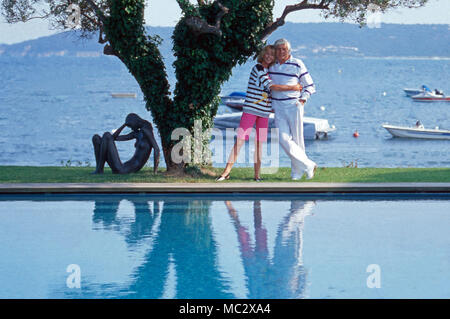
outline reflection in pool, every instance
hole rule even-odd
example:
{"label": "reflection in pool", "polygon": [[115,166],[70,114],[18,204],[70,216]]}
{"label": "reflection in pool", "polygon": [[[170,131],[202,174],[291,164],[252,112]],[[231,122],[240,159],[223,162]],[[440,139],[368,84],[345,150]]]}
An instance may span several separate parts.
{"label": "reflection in pool", "polygon": [[[444,196],[432,199],[392,198],[362,199],[358,198],[287,196],[223,196],[113,195],[35,196],[0,196],[0,298],[435,298],[450,298],[450,248],[448,198]],[[67,267],[72,264],[80,266],[81,288],[69,288]],[[380,288],[369,288],[367,266],[378,265]]]}

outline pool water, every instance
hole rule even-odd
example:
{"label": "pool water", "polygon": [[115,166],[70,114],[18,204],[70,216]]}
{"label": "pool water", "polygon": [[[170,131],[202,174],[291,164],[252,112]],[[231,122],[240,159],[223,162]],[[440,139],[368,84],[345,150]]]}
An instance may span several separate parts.
{"label": "pool water", "polygon": [[148,195],[66,195],[0,196],[0,298],[256,298],[450,298],[450,196],[314,196],[202,195],[188,196]]}

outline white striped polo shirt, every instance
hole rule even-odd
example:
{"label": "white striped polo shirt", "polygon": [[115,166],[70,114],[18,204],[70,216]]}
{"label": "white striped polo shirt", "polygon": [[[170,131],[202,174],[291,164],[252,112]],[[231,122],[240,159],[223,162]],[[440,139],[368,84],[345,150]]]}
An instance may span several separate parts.
{"label": "white striped polo shirt", "polygon": [[295,85],[299,83],[303,86],[302,92],[296,91],[276,91],[272,92],[272,99],[275,101],[295,100],[302,99],[306,101],[316,90],[312,79],[307,69],[302,60],[291,57],[284,63],[280,64],[277,62],[269,68],[269,75],[273,82],[273,84],[284,85]]}
{"label": "white striped polo shirt", "polygon": [[268,74],[268,69],[264,68],[261,64],[256,64],[252,69],[250,75],[246,95],[246,99],[244,104],[243,111],[244,112],[262,117],[268,117],[271,113],[272,109],[271,104],[271,97],[270,86],[273,84]]}

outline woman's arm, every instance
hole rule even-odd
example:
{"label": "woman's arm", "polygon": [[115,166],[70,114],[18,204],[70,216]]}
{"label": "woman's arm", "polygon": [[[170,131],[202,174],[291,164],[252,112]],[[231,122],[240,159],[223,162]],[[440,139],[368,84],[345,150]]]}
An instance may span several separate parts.
{"label": "woman's arm", "polygon": [[146,136],[154,150],[154,165],[153,169],[155,174],[159,165],[160,157],[160,150],[153,133],[152,129],[144,127],[142,130]]}
{"label": "woman's arm", "polygon": [[116,140],[119,135],[123,129],[124,129],[126,125],[124,124],[116,130],[113,134],[114,141],[115,140]]}
{"label": "woman's arm", "polygon": [[135,139],[135,133],[133,132],[130,133],[125,135],[121,135],[115,138],[116,141],[128,141],[134,139]]}
{"label": "woman's arm", "polygon": [[273,84],[270,86],[270,90],[275,91],[300,91],[302,90],[302,86],[300,84],[292,85],[281,85]]}
{"label": "woman's arm", "polygon": [[251,78],[252,76],[255,78],[259,79],[261,85],[265,87],[267,89],[269,89],[273,91],[302,91],[302,85],[298,83],[299,84],[293,85],[283,85],[273,84],[273,83],[268,74],[261,65],[256,65],[252,70]]}

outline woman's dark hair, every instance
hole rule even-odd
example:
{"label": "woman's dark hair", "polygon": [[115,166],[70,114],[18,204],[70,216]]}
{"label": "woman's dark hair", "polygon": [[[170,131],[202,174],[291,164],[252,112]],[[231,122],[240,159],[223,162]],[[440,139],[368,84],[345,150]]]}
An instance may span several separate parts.
{"label": "woman's dark hair", "polygon": [[142,127],[145,125],[150,127],[151,129],[151,123],[143,119],[136,114],[135,113],[131,113],[127,115],[125,122],[126,125],[131,127],[134,126],[141,128]]}

